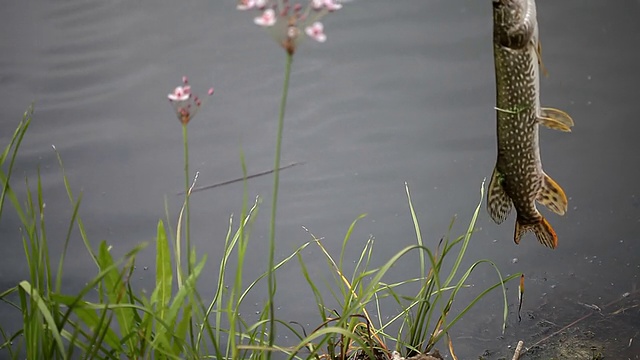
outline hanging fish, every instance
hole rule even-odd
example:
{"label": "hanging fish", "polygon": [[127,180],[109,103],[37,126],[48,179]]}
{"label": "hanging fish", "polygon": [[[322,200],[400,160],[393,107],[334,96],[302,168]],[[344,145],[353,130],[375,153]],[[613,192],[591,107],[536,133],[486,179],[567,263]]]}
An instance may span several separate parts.
{"label": "hanging fish", "polygon": [[540,156],[538,133],[539,125],[569,133],[574,122],[568,114],[560,110],[540,107],[540,86],[539,81],[541,60],[541,51],[538,35],[535,0],[492,0],[494,25],[493,38],[496,83],[497,141],[498,147],[497,160],[487,194],[487,205],[491,218],[498,224],[504,221],[514,206],[517,213],[514,238],[515,243],[519,243],[523,234],[531,230],[541,244],[556,249],[558,241],[556,233],[548,222],[536,208],[536,201],[542,204],[559,215],[564,215],[567,209],[567,198],[562,188],[543,171]]}

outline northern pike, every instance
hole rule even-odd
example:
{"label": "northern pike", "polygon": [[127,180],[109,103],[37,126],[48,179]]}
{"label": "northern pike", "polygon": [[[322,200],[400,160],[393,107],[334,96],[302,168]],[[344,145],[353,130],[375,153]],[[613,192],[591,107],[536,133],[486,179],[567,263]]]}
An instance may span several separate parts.
{"label": "northern pike", "polygon": [[519,244],[523,234],[532,230],[540,243],[551,248],[556,248],[558,241],[556,233],[548,222],[537,209],[536,201],[542,204],[559,215],[564,215],[567,209],[568,200],[562,188],[543,171],[540,157],[538,125],[562,131],[569,132],[574,123],[571,117],[562,110],[540,107],[540,89],[539,76],[541,63],[541,49],[538,37],[538,27],[535,0],[492,0],[494,25],[493,40],[496,84],[497,146],[497,160],[487,194],[487,207],[491,217],[498,224],[504,221],[514,207],[517,213],[514,238],[515,243]]}

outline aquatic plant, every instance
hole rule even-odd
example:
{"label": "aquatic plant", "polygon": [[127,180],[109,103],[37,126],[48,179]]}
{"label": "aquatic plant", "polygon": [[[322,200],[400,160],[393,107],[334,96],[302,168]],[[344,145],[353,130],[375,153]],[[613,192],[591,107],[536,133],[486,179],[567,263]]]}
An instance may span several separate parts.
{"label": "aquatic plant", "polygon": [[[254,23],[262,27],[268,28],[275,41],[286,51],[286,58],[283,85],[279,111],[274,164],[274,175],[269,239],[268,274],[268,329],[264,329],[268,334],[268,346],[273,348],[276,335],[275,317],[275,307],[272,300],[275,296],[276,280],[274,271],[275,253],[275,230],[277,214],[277,203],[279,187],[279,176],[282,138],[292,62],[295,53],[303,33],[320,42],[326,41],[323,25],[318,21],[325,15],[343,7],[334,0],[313,0],[308,2],[305,8],[299,1],[292,5],[288,0],[240,0],[236,8],[243,11],[255,9],[261,12],[260,16],[254,18]],[[267,359],[271,358],[271,353],[267,352]],[[304,32],[300,30],[304,28]]]}
{"label": "aquatic plant", "polygon": [[254,18],[254,23],[268,29],[273,38],[289,55],[293,55],[305,34],[309,37],[319,42],[325,42],[327,38],[324,32],[324,26],[319,20],[326,15],[342,8],[342,5],[334,0],[312,0],[307,2],[306,6],[299,2],[292,4],[287,0],[240,0],[236,9],[244,11],[253,9],[259,11],[260,15]]}
{"label": "aquatic plant", "polygon": [[[195,116],[203,104],[203,99],[192,92],[186,76],[182,76],[182,81],[183,85],[176,87],[173,92],[167,95],[168,98],[175,111],[176,115],[182,126],[184,152],[185,194],[188,194],[192,178],[189,169],[189,154],[187,125]],[[189,195],[185,196],[185,223],[184,232],[187,245],[187,249],[191,249],[190,234],[190,216]],[[209,97],[213,95],[214,91],[213,87],[208,89],[207,94]],[[188,270],[187,274],[191,274],[191,264],[188,263]],[[181,231],[179,231],[177,235],[180,240]]]}
{"label": "aquatic plant", "polygon": [[[188,83],[188,78],[183,75],[182,80],[183,85],[176,87],[173,92],[167,95],[167,97],[172,105],[179,121],[184,125],[188,124],[192,118],[194,118],[200,108],[203,104],[203,99],[191,92],[191,87]],[[213,86],[207,90],[207,96],[212,96],[214,92]]]}

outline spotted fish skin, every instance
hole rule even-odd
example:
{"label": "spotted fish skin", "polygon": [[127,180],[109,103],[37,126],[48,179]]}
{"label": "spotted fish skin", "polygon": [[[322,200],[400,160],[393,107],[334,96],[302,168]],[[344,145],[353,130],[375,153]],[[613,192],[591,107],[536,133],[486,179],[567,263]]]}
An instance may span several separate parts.
{"label": "spotted fish skin", "polygon": [[514,207],[517,213],[514,240],[518,245],[523,234],[529,231],[533,231],[539,242],[550,248],[556,248],[558,243],[557,235],[551,226],[536,208],[536,200],[557,214],[563,215],[567,208],[567,199],[563,189],[543,171],[540,157],[539,142],[539,125],[562,131],[568,132],[573,125],[571,117],[561,110],[540,107],[540,91],[539,76],[541,60],[535,0],[492,0],[494,25],[493,42],[496,80],[497,146],[497,160],[487,194],[487,203],[488,211],[493,220],[499,224],[505,220]]}

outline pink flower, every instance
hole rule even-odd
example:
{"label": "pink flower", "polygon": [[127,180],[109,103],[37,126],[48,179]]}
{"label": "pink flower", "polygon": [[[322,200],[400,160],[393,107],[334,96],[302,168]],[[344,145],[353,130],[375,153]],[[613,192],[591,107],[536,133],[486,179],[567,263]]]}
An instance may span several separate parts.
{"label": "pink flower", "polygon": [[240,10],[247,10],[252,9],[255,5],[255,0],[240,0],[237,6],[237,9]]}
{"label": "pink flower", "polygon": [[188,99],[190,95],[189,92],[190,92],[190,88],[189,86],[181,87],[183,86],[179,86],[175,88],[173,93],[169,94],[168,95],[169,100],[172,101],[184,101]]}
{"label": "pink flower", "polygon": [[342,8],[342,5],[338,3],[334,0],[324,0],[323,2],[325,7],[330,11],[333,11],[338,10]]}
{"label": "pink flower", "polygon": [[[179,86],[174,89],[173,93],[168,94],[168,98],[173,107],[177,117],[182,124],[186,125],[196,114],[202,104],[202,100],[197,96],[191,93],[191,88],[188,84],[187,86],[188,80],[186,76],[182,78],[183,86]],[[211,88],[207,91],[209,96],[213,95],[215,89]]]}
{"label": "pink flower", "polygon": [[321,9],[325,8],[330,11],[333,11],[338,10],[342,8],[342,5],[336,2],[336,0],[312,0],[311,3],[311,7],[315,10],[321,10]]}
{"label": "pink flower", "polygon": [[239,0],[237,7],[238,10],[249,10],[253,8],[264,9],[266,5],[267,1],[268,0]]}
{"label": "pink flower", "polygon": [[276,23],[276,19],[275,12],[273,9],[266,9],[261,16],[255,18],[254,21],[256,24],[261,26],[268,27],[272,26]]}
{"label": "pink flower", "polygon": [[305,31],[308,36],[319,42],[325,42],[326,40],[326,36],[323,31],[323,24],[319,22],[316,22],[312,24],[312,25],[305,28]]}
{"label": "pink flower", "polygon": [[[321,18],[334,11],[342,8],[342,2],[346,0],[239,0],[237,8],[241,10],[257,9],[262,12],[258,16],[254,18],[254,23],[263,27],[267,28],[277,43],[283,47],[287,53],[294,54],[300,41],[304,36],[299,35],[304,34],[319,42],[325,42],[327,38],[324,32],[323,25],[319,22]],[[307,5],[303,5],[306,1]]]}

